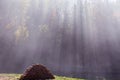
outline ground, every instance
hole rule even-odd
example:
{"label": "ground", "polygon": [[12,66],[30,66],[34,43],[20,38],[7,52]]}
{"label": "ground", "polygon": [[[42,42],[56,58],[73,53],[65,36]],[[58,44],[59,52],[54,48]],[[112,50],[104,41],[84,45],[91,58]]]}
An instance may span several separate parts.
{"label": "ground", "polygon": [[[20,76],[22,74],[0,74],[0,80],[17,80]],[[55,79],[53,80],[83,80],[85,79],[73,78],[65,77],[59,76],[55,76]]]}

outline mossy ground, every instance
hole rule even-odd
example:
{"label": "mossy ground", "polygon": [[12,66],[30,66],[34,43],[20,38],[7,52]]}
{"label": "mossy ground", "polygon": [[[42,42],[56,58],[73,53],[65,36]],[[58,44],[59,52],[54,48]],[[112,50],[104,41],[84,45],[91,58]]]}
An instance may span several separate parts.
{"label": "mossy ground", "polygon": [[[19,78],[21,74],[0,74],[0,80],[17,80]],[[53,80],[83,80],[85,79],[73,78],[60,76],[55,76],[55,79]]]}

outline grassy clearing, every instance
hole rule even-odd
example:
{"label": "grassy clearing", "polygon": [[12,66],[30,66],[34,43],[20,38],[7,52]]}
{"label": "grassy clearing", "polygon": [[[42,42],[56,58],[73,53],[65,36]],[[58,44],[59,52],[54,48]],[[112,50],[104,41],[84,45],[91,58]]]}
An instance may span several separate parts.
{"label": "grassy clearing", "polygon": [[[0,80],[15,80],[20,77],[21,74],[0,74]],[[72,78],[59,76],[55,76],[55,79],[53,80],[83,80],[85,79]]]}

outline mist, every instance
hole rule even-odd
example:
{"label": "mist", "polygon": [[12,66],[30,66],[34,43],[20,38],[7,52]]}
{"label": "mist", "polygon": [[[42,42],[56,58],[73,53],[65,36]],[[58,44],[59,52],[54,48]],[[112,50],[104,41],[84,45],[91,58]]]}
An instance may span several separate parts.
{"label": "mist", "polygon": [[60,1],[54,0],[1,0],[0,3],[0,73],[22,73],[29,65],[39,63],[44,65],[50,69],[54,74],[59,75],[75,77],[80,77],[87,78],[93,80],[99,78],[111,78],[108,80],[120,79],[120,41],[120,8],[119,10],[120,4],[120,0],[58,0]]}

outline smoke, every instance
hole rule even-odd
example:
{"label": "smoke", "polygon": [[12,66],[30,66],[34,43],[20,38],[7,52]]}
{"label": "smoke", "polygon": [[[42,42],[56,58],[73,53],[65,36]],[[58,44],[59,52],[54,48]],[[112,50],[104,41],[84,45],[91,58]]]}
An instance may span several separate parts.
{"label": "smoke", "polygon": [[0,3],[0,72],[18,73],[21,73],[28,66],[35,63],[39,63],[43,64],[53,71],[52,72],[58,75],[64,75],[74,77],[84,77],[89,79],[104,78],[109,78],[113,79],[114,78],[119,79],[120,69],[120,64],[119,66],[120,58],[119,60],[120,54],[120,49],[119,51],[120,44],[120,40],[119,36],[120,32],[119,22],[120,14],[119,16],[120,11],[119,6],[120,2],[117,0],[100,0],[102,1],[94,0],[59,0],[61,1],[54,0],[48,1],[50,0],[33,0],[35,1],[29,0],[10,0],[12,1],[5,0],[1,0]]}

